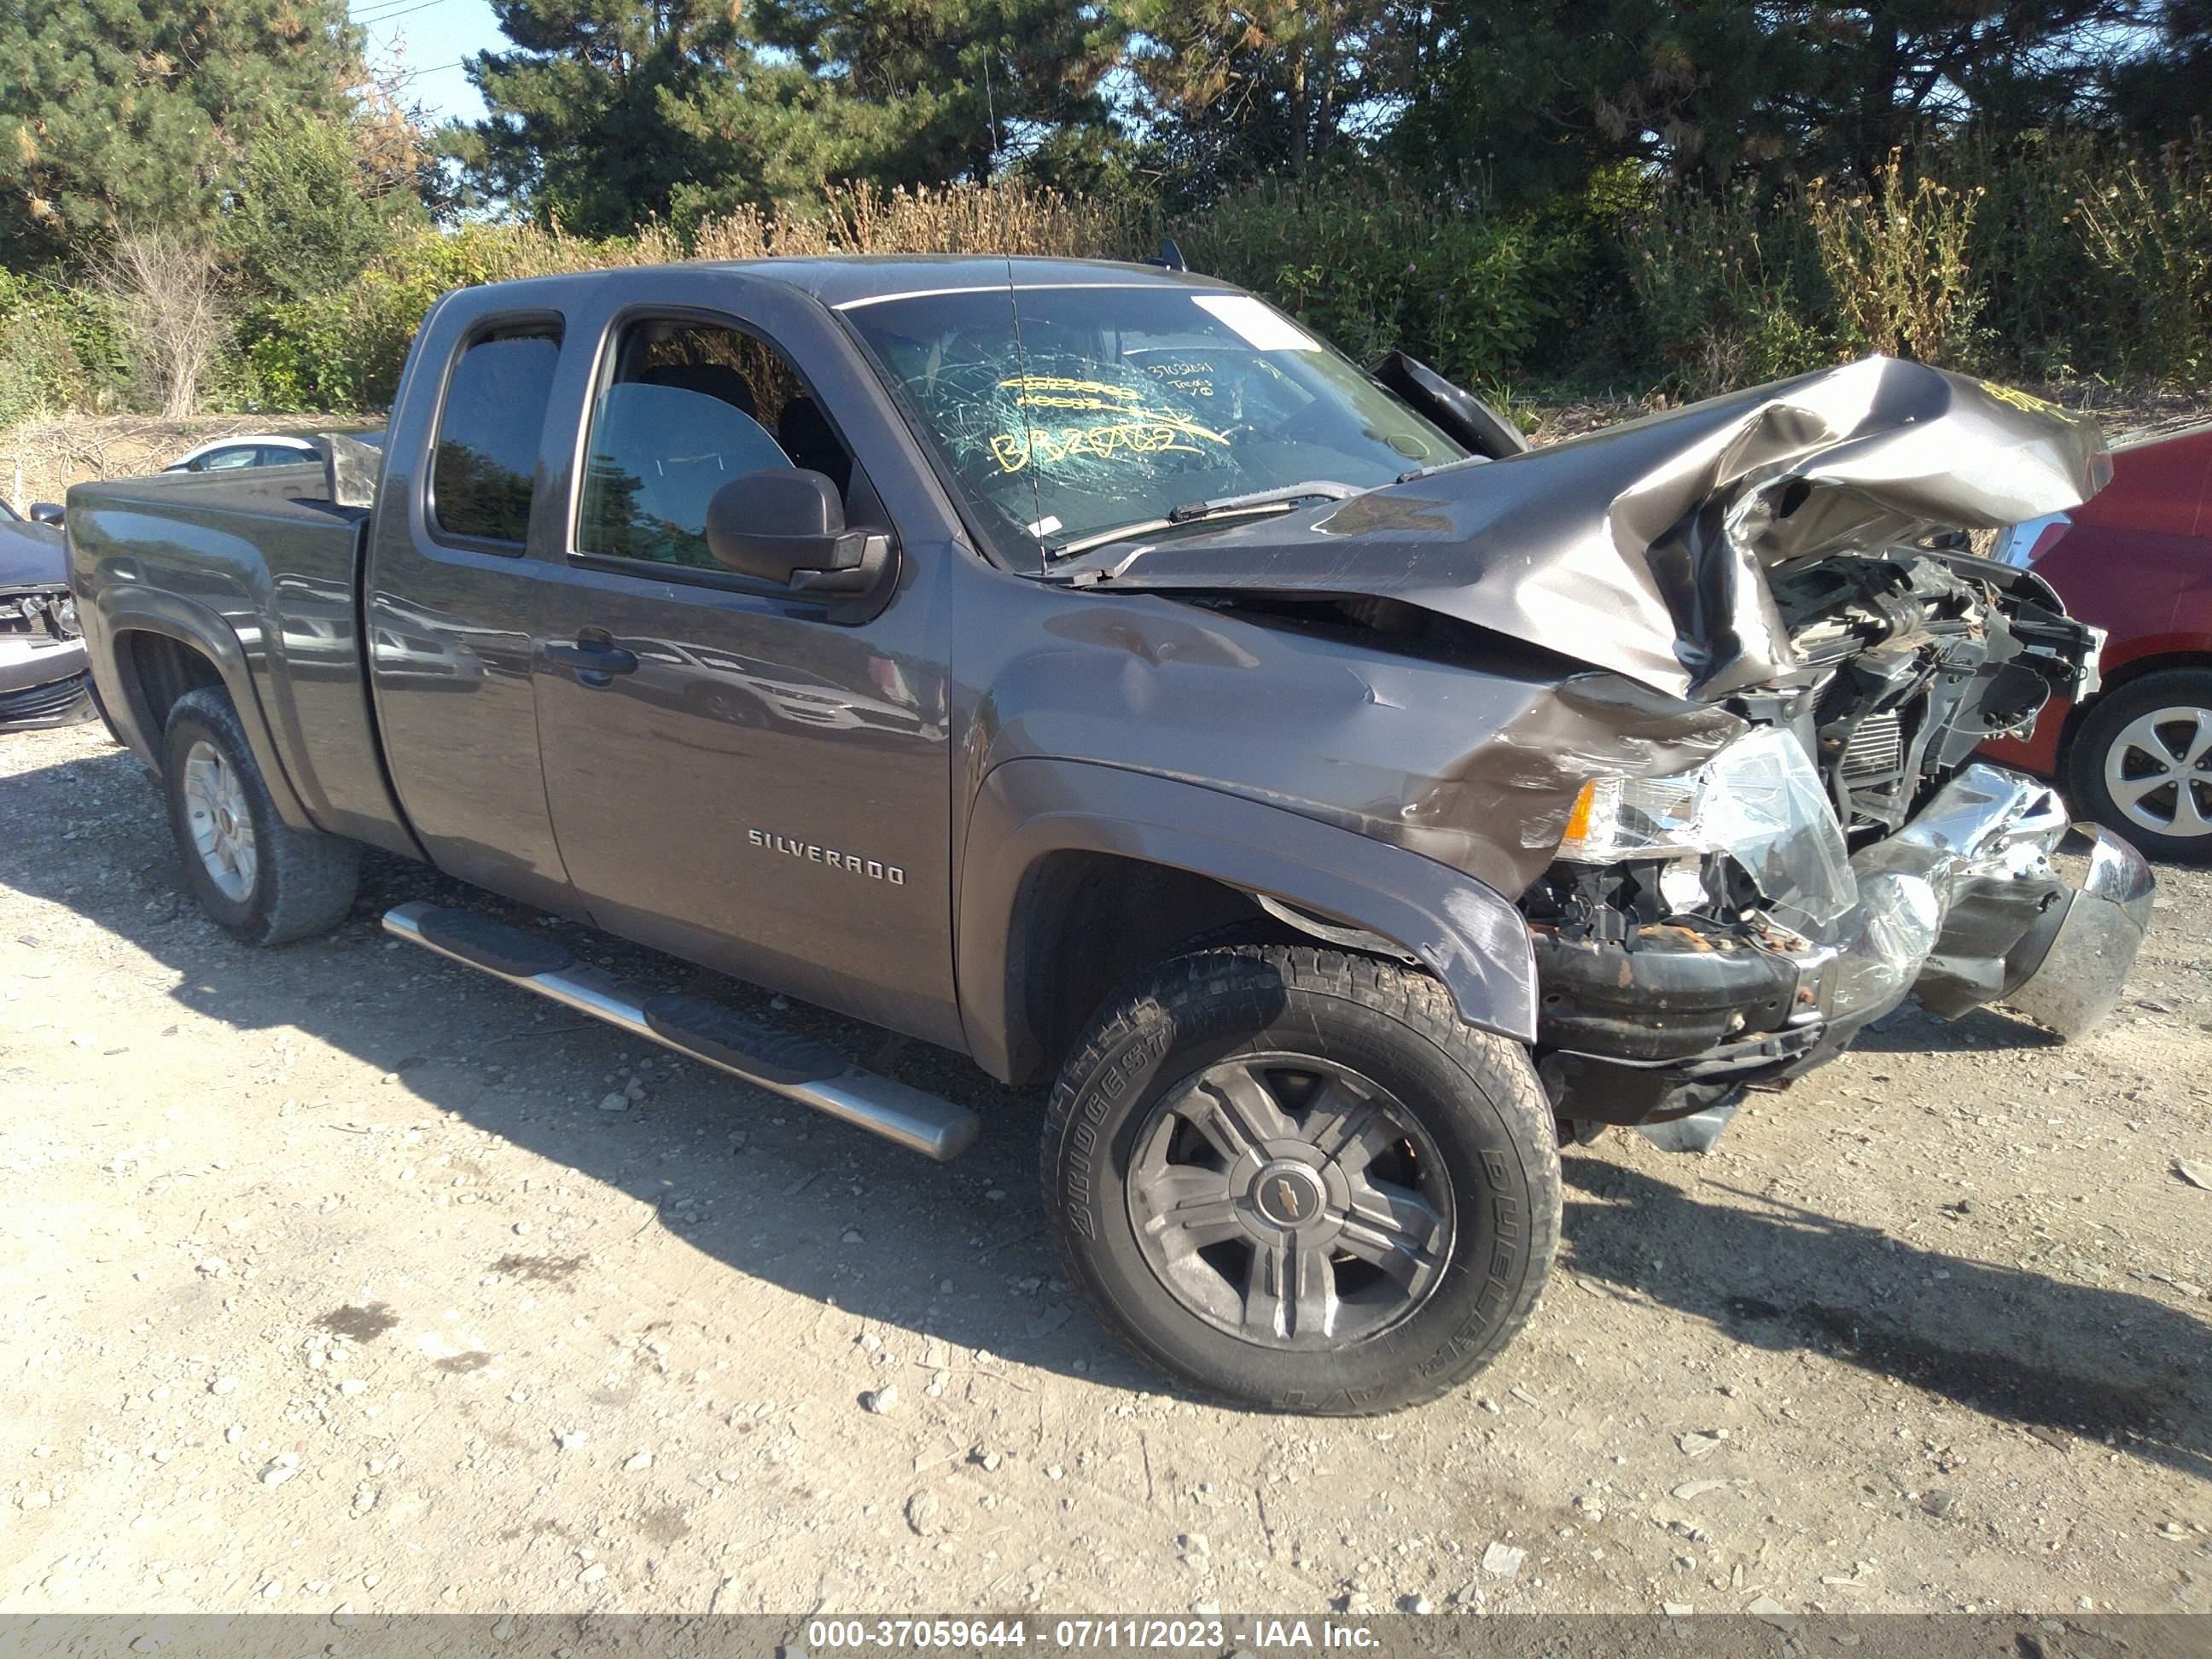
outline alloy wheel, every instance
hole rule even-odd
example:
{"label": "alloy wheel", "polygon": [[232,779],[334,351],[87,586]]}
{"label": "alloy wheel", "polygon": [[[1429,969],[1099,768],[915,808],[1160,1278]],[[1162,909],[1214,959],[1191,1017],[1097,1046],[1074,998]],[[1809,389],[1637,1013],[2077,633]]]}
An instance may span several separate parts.
{"label": "alloy wheel", "polygon": [[2176,705],[2148,711],[2128,724],[2113,738],[2104,757],[2104,784],[2114,805],[2130,823],[2159,835],[2183,838],[2212,836],[2212,708]]}
{"label": "alloy wheel", "polygon": [[1436,1291],[1451,1255],[1454,1235],[1451,1185],[1435,1144],[1405,1104],[1358,1072],[1313,1055],[1282,1053],[1242,1056],[1206,1067],[1168,1091],[1139,1127],[1127,1185],[1131,1220],[1146,1262],[1181,1305],[1216,1328],[1254,1344],[1280,1348],[1330,1347],[1375,1336],[1410,1316]]}
{"label": "alloy wheel", "polygon": [[224,897],[243,903],[252,891],[258,866],[253,826],[246,793],[237,770],[210,742],[195,741],[187,753],[184,769],[183,790],[188,823],[195,848],[210,879]]}

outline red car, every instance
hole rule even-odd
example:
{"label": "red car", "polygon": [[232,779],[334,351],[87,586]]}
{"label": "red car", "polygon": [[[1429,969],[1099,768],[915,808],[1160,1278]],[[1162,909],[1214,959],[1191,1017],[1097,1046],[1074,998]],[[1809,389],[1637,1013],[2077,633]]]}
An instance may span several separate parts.
{"label": "red car", "polygon": [[2100,691],[2080,703],[2053,701],[2027,740],[2008,739],[1986,746],[1990,757],[2058,781],[2077,814],[2105,824],[2154,857],[2212,857],[2212,424],[2115,450],[2112,484],[2074,512],[2021,524],[2001,538],[1996,556],[2048,580],[2072,614],[2107,631]]}

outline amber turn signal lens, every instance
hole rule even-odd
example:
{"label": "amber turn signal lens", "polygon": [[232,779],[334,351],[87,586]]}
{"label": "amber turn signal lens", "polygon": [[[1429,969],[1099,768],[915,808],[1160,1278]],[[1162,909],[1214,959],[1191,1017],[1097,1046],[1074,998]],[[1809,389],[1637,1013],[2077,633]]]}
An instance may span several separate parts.
{"label": "amber turn signal lens", "polygon": [[1563,837],[1563,843],[1580,843],[1587,837],[1596,799],[1597,782],[1594,780],[1584,784],[1577,794],[1569,814]]}

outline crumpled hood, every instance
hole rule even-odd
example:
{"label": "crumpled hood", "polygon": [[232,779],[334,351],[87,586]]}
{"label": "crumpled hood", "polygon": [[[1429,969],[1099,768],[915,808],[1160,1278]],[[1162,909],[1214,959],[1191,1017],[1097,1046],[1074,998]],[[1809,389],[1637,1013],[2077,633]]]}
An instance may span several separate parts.
{"label": "crumpled hood", "polygon": [[0,592],[31,587],[66,587],[67,580],[63,533],[52,526],[0,519]]}
{"label": "crumpled hood", "polygon": [[1674,696],[1708,699],[1787,678],[1798,665],[1763,573],[1784,563],[1894,543],[1934,529],[1991,529],[2078,506],[2110,480],[2110,458],[2097,425],[2009,389],[1907,362],[1876,357],[1657,415],[1496,462],[1463,465],[1321,507],[1095,556],[1111,588],[1321,594],[1394,599],[1613,671]]}

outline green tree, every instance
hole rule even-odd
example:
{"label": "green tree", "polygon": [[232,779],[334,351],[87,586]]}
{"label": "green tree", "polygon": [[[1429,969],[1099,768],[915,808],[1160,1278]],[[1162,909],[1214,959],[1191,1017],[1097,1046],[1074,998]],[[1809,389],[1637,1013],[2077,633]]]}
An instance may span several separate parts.
{"label": "green tree", "polygon": [[1109,115],[1100,83],[1120,60],[1123,29],[1112,14],[1084,0],[762,0],[753,12],[763,42],[787,52],[845,106],[847,125],[869,150],[843,175],[890,185],[982,180],[1001,163],[1018,163],[1067,130],[1104,127]]}
{"label": "green tree", "polygon": [[346,87],[359,45],[341,0],[17,0],[0,12],[0,258],[18,267],[52,260],[125,226],[206,227],[225,199],[232,163],[273,111],[342,122],[349,107]]}
{"label": "green tree", "polygon": [[381,198],[372,193],[381,181],[368,166],[349,128],[289,113],[266,123],[246,152],[222,228],[222,240],[234,258],[239,274],[252,289],[283,301],[330,292],[354,278],[390,242],[394,222],[420,214],[411,191],[386,189]]}
{"label": "green tree", "polygon": [[2212,0],[2169,0],[2157,8],[2156,33],[2149,48],[2114,64],[2108,73],[2108,100],[2119,125],[2138,137],[2159,143],[2186,142],[2201,131],[2212,109],[2207,89],[2212,87]]}
{"label": "green tree", "polygon": [[[1107,122],[1099,82],[1116,62],[1117,30],[1088,0],[769,0],[744,9],[698,0],[499,0],[495,10],[512,47],[477,56],[470,68],[490,113],[444,141],[480,190],[583,235],[617,234],[650,217],[690,219],[736,207],[819,198],[827,186],[855,180],[894,186],[979,178],[1044,149],[1058,133]],[[1097,161],[1078,146],[1070,157]]]}
{"label": "green tree", "polygon": [[2001,135],[2097,113],[2098,70],[2120,55],[2154,0],[1784,0],[1752,6],[1731,0],[1442,0],[1401,42],[1400,85],[1406,107],[1391,146],[1402,161],[1443,166],[1518,201],[1571,188],[1594,167],[1626,158],[1711,188],[1746,173],[1848,171],[1870,180],[1893,149],[1932,128],[1973,124]]}
{"label": "green tree", "polygon": [[495,0],[494,11],[511,47],[476,54],[467,70],[490,112],[475,125],[449,130],[441,140],[481,192],[583,235],[612,234],[669,211],[675,188],[696,178],[696,161],[686,140],[687,112],[710,80],[748,85],[756,64],[738,24],[738,9],[724,0]]}
{"label": "green tree", "polygon": [[1156,140],[1182,192],[1202,198],[1256,177],[1304,178],[1315,165],[1347,159],[1395,112],[1401,37],[1422,15],[1382,0],[1119,0],[1139,120]]}

